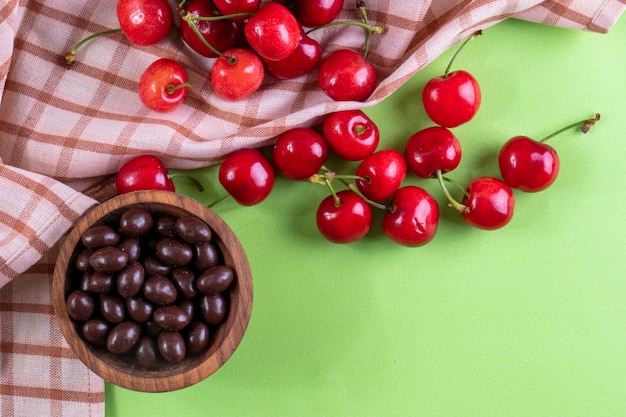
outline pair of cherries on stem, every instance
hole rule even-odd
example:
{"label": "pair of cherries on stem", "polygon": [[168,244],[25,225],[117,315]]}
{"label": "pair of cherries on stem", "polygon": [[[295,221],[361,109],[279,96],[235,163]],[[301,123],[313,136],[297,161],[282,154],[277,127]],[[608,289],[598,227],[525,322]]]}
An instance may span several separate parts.
{"label": "pair of cherries on stem", "polygon": [[461,215],[466,222],[475,227],[483,229],[495,229],[503,226],[509,222],[513,216],[514,202],[513,193],[509,186],[497,178],[487,177],[480,177],[472,180],[464,191],[461,203],[454,199],[445,185],[445,181],[451,182],[463,189],[461,185],[442,175],[456,169],[460,162],[462,153],[460,143],[457,138],[449,129],[439,126],[434,126],[420,130],[410,137],[405,146],[404,155],[410,171],[420,178],[437,178],[444,193],[450,203]]}
{"label": "pair of cherries on stem", "polygon": [[457,138],[449,129],[440,126],[430,127],[417,132],[408,140],[405,149],[405,156],[409,169],[417,176],[423,178],[437,178],[443,191],[451,206],[456,209],[467,223],[479,229],[492,230],[500,228],[509,223],[513,216],[515,201],[512,188],[527,192],[536,192],[544,190],[554,183],[559,172],[560,163],[556,150],[545,142],[551,138],[573,127],[580,126],[580,130],[585,134],[601,117],[597,113],[594,118],[588,119],[566,126],[538,141],[525,136],[516,136],[508,140],[500,149],[498,160],[502,180],[492,177],[481,177],[473,179],[464,190],[461,202],[454,199],[444,183],[449,182],[463,189],[461,185],[442,175],[458,167],[461,157],[461,148]]}
{"label": "pair of cherries on stem", "polygon": [[[316,223],[321,234],[328,240],[335,243],[350,243],[361,239],[368,233],[372,225],[372,207],[387,210],[383,223],[383,230],[393,240],[408,246],[418,246],[428,243],[435,235],[438,217],[438,206],[432,197],[419,187],[400,187],[406,175],[406,163],[402,154],[392,149],[376,150],[381,135],[375,123],[360,110],[345,110],[329,114],[323,121],[320,132],[310,128],[294,128],[279,135],[272,149],[272,159],[278,171],[286,177],[295,180],[307,180],[312,183],[327,185],[331,193],[318,204],[316,215]],[[360,161],[354,175],[341,175],[329,170],[324,166],[331,151],[347,161]],[[341,181],[348,188],[337,192],[331,183]],[[393,197],[389,207],[379,202]]]}

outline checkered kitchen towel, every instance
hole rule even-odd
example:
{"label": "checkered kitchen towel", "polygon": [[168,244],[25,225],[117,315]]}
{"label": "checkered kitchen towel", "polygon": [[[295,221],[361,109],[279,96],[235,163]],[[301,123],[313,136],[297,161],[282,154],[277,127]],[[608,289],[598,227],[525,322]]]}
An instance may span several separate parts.
{"label": "checkered kitchen towel", "polygon": [[[207,76],[213,61],[194,54],[182,44],[176,29],[159,45],[143,48],[132,46],[118,34],[92,40],[80,50],[77,63],[69,70],[61,57],[81,39],[92,33],[117,27],[114,0],[90,1],[45,0],[0,0],[0,416],[102,416],[104,412],[104,384],[74,357],[56,325],[51,304],[50,288],[57,243],[81,213],[114,193],[110,179],[123,162],[135,154],[148,153],[160,156],[170,168],[193,168],[217,163],[229,152],[240,147],[269,145],[277,134],[291,127],[316,124],[327,112],[374,105],[392,93],[421,68],[462,39],[509,17],[547,24],[606,33],[626,8],[626,0],[434,0],[369,0],[369,20],[389,28],[383,36],[373,36],[369,58],[380,73],[380,85],[366,103],[333,102],[317,89],[314,73],[289,82],[267,79],[262,89],[243,102],[224,102],[212,93]],[[194,85],[182,106],[172,113],[156,114],[143,107],[136,96],[136,83],[142,70],[157,57],[171,57],[184,64]],[[362,47],[362,32],[351,27],[337,27],[312,33],[328,51],[341,47]],[[358,19],[352,0],[346,0],[340,19]]]}

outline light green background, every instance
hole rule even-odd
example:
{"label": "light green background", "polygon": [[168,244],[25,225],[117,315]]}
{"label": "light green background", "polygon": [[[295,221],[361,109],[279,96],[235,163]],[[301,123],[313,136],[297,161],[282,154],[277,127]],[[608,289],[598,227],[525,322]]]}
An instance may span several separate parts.
{"label": "light green background", "polygon": [[[317,231],[314,216],[318,202],[328,193],[324,187],[278,179],[271,197],[256,207],[239,207],[230,199],[214,208],[235,230],[248,253],[254,277],[254,303],[251,321],[242,344],[223,368],[200,384],[176,392],[156,394],[138,393],[106,385],[106,417],[149,416],[525,416],[593,417],[626,416],[626,261],[624,257],[626,201],[624,183],[626,115],[626,18],[622,17],[607,36],[510,20],[488,29],[467,47],[454,66],[473,73],[482,85],[483,105],[473,122],[455,129],[465,152],[460,167],[449,176],[465,183],[477,175],[498,175],[497,153],[502,143],[513,135],[526,134],[538,139],[565,125],[601,112],[602,120],[585,136],[572,129],[550,141],[561,157],[561,174],[552,188],[537,194],[517,193],[514,220],[502,230],[486,232],[468,227],[446,204],[437,182],[410,177],[405,183],[424,186],[443,204],[438,234],[430,244],[421,248],[403,248],[386,239],[379,226],[380,212],[369,236],[354,245],[334,245],[324,240]],[[422,109],[420,94],[426,80],[443,72],[454,48],[419,73],[385,102],[368,111],[381,130],[382,146],[401,150],[411,133],[430,125]],[[208,188],[208,195],[195,194],[184,179],[177,179],[178,189],[208,203],[222,193],[215,168],[195,172]],[[344,164],[332,168],[351,169]]]}

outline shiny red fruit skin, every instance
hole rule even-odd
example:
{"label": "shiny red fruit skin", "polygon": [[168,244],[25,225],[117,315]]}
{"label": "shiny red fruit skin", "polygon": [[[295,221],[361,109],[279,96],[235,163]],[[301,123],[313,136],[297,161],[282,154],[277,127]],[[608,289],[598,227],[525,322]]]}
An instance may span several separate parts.
{"label": "shiny red fruit skin", "polygon": [[247,206],[251,206],[259,203],[266,199],[272,191],[275,181],[275,174],[272,165],[259,150],[250,148],[244,148],[233,152],[224,160],[219,169],[218,176],[219,182],[224,188],[240,205]]}
{"label": "shiny red fruit skin", "polygon": [[169,178],[168,173],[162,161],[157,157],[150,155],[140,155],[131,159],[122,165],[117,174],[116,179],[116,189],[118,194],[123,194],[135,191],[146,190],[162,190],[174,192],[175,188],[173,181]]}
{"label": "shiny red fruit skin", "polygon": [[503,179],[510,187],[518,189],[525,192],[539,192],[549,187],[556,179],[558,175],[560,167],[560,161],[557,153],[555,149],[549,145],[532,139],[525,136],[518,136],[512,138],[505,143],[501,149],[499,155],[499,167]]}
{"label": "shiny red fruit skin", "polygon": [[288,178],[295,180],[302,180],[307,179],[313,175],[318,173],[321,168],[328,158],[329,153],[329,149],[323,137],[317,132],[310,128],[301,127],[291,129],[279,135],[272,149],[272,159],[278,171]]}
{"label": "shiny red fruit skin", "polygon": [[224,52],[225,55],[232,58],[235,62],[231,63],[226,57],[219,57],[215,62],[211,71],[211,81],[214,91],[221,97],[230,101],[236,101],[244,99],[259,89],[263,81],[264,75],[264,67],[260,58],[253,52],[249,50],[241,48],[236,48]]}
{"label": "shiny red fruit skin", "polygon": [[392,196],[398,189],[402,183],[406,175],[407,166],[403,155],[399,152],[393,149],[384,149],[374,153],[363,160],[358,166],[356,170],[356,175],[368,180],[356,180],[357,187],[366,198],[375,201],[382,201]]}
{"label": "shiny red fruit skin", "polygon": [[147,46],[156,44],[165,38],[169,32],[173,22],[172,13],[169,5],[166,0],[118,0],[116,7],[116,13],[120,27],[131,43],[141,46]]}
{"label": "shiny red fruit skin", "polygon": [[404,154],[409,170],[417,176],[421,178],[430,178],[435,176],[438,169],[445,173],[453,170],[459,165],[462,154],[461,145],[457,138],[449,129],[439,126],[433,126],[421,130],[415,133],[410,137],[405,146]]}
{"label": "shiny red fruit skin", "polygon": [[[221,20],[209,21],[195,20],[195,25],[207,42],[217,50],[221,52],[238,47],[243,43],[243,23],[230,20]],[[203,56],[215,59],[218,55],[206,46],[185,20],[183,20],[180,27],[182,40],[194,51]],[[214,16],[214,9],[208,0],[194,0],[187,5],[185,10],[193,16],[204,17]]]}
{"label": "shiny red fruit skin", "polygon": [[319,26],[332,22],[335,20],[343,8],[344,0],[296,0],[296,15],[299,22],[304,26],[313,28]]}
{"label": "shiny red fruit skin", "polygon": [[181,104],[187,93],[187,87],[182,87],[169,94],[167,90],[168,85],[177,86],[188,81],[185,68],[179,62],[166,58],[162,58],[155,61],[147,67],[140,77],[138,84],[138,90],[140,99],[145,106],[154,111],[165,112],[173,110]]}
{"label": "shiny red fruit skin", "polygon": [[293,79],[311,72],[314,70],[321,60],[322,53],[322,49],[319,42],[309,37],[303,31],[295,51],[287,57],[281,60],[271,60],[263,59],[268,72],[276,78],[280,80],[284,80]]}
{"label": "shiny red fruit skin", "polygon": [[[255,13],[259,9],[261,2],[260,0],[213,0],[213,3],[222,15],[229,15],[241,13]],[[238,17],[232,19],[238,21],[246,19],[248,17]]]}
{"label": "shiny red fruit skin", "polygon": [[289,9],[282,5],[277,3],[266,3],[260,7],[254,16],[250,17],[244,28],[244,35],[250,47],[265,59],[272,60],[279,60],[287,58],[295,50],[300,39],[301,27],[294,16]]}
{"label": "shiny red fruit skin", "polygon": [[498,179],[490,177],[480,177],[471,181],[467,187],[467,193],[470,195],[463,198],[462,203],[469,208],[469,213],[461,215],[467,223],[477,228],[487,230],[492,230],[500,228],[509,223],[513,216],[514,210],[514,196],[510,187],[505,183]]}
{"label": "shiny red fruit skin", "polygon": [[316,220],[319,231],[326,239],[334,243],[342,244],[351,243],[360,240],[369,232],[372,222],[372,215],[370,206],[360,197],[354,192],[350,190],[343,190],[336,193],[340,201],[340,205],[336,207],[334,198],[331,194],[323,200],[318,207],[316,215]]}
{"label": "shiny red fruit skin", "polygon": [[480,87],[477,81],[472,75],[465,71],[460,70],[449,73],[447,77],[443,76],[434,78],[428,81],[425,86],[422,95],[425,111],[432,121],[441,126],[449,128],[458,126],[471,120],[477,112],[480,106],[482,97]]}
{"label": "shiny red fruit skin", "polygon": [[385,234],[392,240],[402,245],[412,247],[422,246],[432,241],[436,234],[438,226],[439,216],[439,207],[435,199],[426,191],[420,187],[409,185],[400,188],[395,194],[391,203],[393,210],[388,212],[383,219],[382,227]]}
{"label": "shiny red fruit skin", "polygon": [[353,50],[347,49],[340,49],[333,52],[321,61],[318,70],[318,84],[322,91],[335,101],[364,101],[375,91],[377,74],[375,68],[359,53]]}
{"label": "shiny red fruit skin", "polygon": [[329,114],[324,120],[322,124],[322,133],[332,150],[341,157],[349,161],[358,161],[363,159],[372,154],[376,149],[379,143],[380,135],[377,125],[362,111],[358,110],[347,110],[339,111]]}

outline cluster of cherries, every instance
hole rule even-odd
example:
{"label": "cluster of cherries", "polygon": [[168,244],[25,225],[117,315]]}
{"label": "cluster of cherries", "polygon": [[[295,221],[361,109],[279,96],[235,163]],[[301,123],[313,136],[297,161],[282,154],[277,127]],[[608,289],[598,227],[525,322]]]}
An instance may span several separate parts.
{"label": "cluster of cherries", "polygon": [[[380,135],[377,125],[361,110],[345,110],[329,114],[317,128],[298,127],[288,130],[278,136],[271,150],[271,158],[267,158],[260,150],[250,148],[240,149],[228,155],[219,168],[219,181],[230,196],[243,206],[252,206],[265,200],[272,191],[275,181],[275,170],[287,178],[326,185],[331,192],[318,206],[316,216],[317,226],[322,235],[331,242],[346,243],[357,241],[367,235],[373,223],[372,207],[385,210],[382,226],[384,233],[393,241],[409,247],[423,246],[435,237],[439,221],[439,205],[433,196],[417,185],[402,185],[408,171],[420,178],[437,178],[450,207],[457,210],[468,224],[479,229],[492,230],[505,226],[512,219],[515,202],[513,188],[526,192],[538,192],[550,186],[558,175],[560,164],[556,150],[544,142],[567,129],[578,126],[585,134],[601,115],[569,125],[538,141],[525,136],[516,136],[505,142],[497,156],[502,179],[488,176],[474,178],[466,187],[443,175],[457,168],[461,159],[461,144],[451,129],[468,122],[476,115],[481,103],[481,91],[477,80],[468,72],[461,70],[450,72],[453,61],[469,40],[481,34],[480,30],[467,39],[452,58],[444,74],[428,81],[423,90],[422,99],[426,113],[436,125],[419,130],[408,139],[403,153],[393,149],[378,149]],[[153,156],[144,155],[131,160],[123,166],[117,177],[118,192],[122,193],[140,189],[167,189],[174,192],[174,186],[163,163]],[[353,176],[338,174],[325,166],[331,152],[348,161],[359,161]],[[461,189],[463,196],[460,202],[454,198],[445,184],[451,184]],[[335,191],[334,180],[342,182],[346,189]]]}
{"label": "cluster of cherries", "polygon": [[[338,21],[337,18],[343,7],[344,0],[303,0],[262,2],[258,0],[184,0],[176,6],[180,16],[180,35],[185,44],[198,54],[211,59],[210,81],[214,92],[222,98],[231,101],[242,100],[259,89],[267,73],[279,80],[293,79],[317,70],[318,85],[332,100],[365,100],[375,89],[377,78],[376,70],[367,59],[367,55],[370,35],[384,33],[384,27],[369,24],[364,3],[358,0],[357,7],[361,17],[360,21]],[[78,49],[87,41],[99,35],[122,32],[131,43],[138,46],[153,45],[163,40],[174,27],[174,15],[167,0],[118,0],[116,10],[120,28],[94,34],[83,40],[65,56],[67,64],[74,63]],[[145,106],[156,111],[170,111],[179,106],[186,96],[190,83],[184,66],[173,58],[159,58],[148,66],[140,77],[138,84],[139,97]],[[363,53],[345,48],[335,50],[323,57],[323,50],[318,41],[308,35],[315,30],[344,24],[359,26],[365,30],[365,45]]]}

